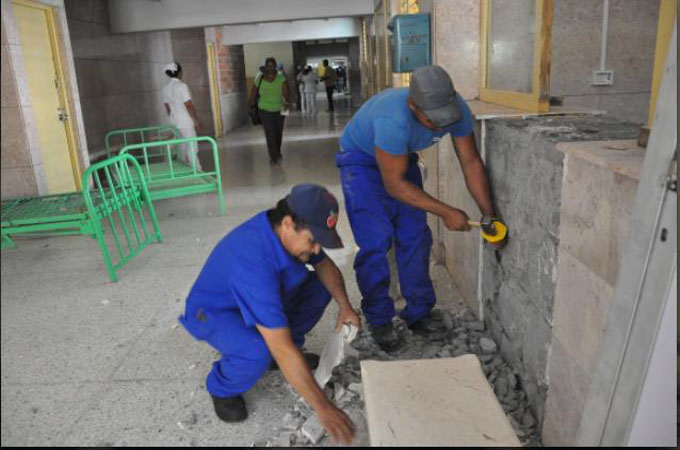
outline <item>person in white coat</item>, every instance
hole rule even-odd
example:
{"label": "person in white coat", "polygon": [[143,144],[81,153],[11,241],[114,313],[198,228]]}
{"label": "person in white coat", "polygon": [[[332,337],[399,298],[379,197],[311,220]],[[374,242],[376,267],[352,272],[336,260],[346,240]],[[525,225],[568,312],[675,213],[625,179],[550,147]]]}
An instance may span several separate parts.
{"label": "person in white coat", "polygon": [[[192,101],[188,86],[181,80],[182,76],[182,67],[176,62],[165,66],[165,74],[170,77],[170,81],[162,90],[166,111],[172,124],[178,128],[182,138],[197,137],[196,131],[200,129],[200,125],[195,107]],[[202,170],[200,162],[197,155],[198,151],[198,147],[196,142],[192,142],[181,146],[179,158],[189,165],[193,167],[194,161],[197,170]]]}
{"label": "person in white coat", "polygon": [[304,84],[304,94],[306,109],[307,112],[312,115],[316,114],[316,99],[317,91],[318,79],[317,75],[311,66],[307,66],[303,72],[302,80]]}

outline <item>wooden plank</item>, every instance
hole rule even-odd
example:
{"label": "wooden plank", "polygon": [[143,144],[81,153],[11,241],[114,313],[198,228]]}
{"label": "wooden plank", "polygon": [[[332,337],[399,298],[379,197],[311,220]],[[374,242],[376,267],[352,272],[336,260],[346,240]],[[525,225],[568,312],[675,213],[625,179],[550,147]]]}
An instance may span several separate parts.
{"label": "wooden plank", "polygon": [[375,361],[365,360],[361,362],[362,377],[371,446],[521,446],[509,421],[482,371],[479,361],[475,355],[464,355],[456,358],[431,359],[400,361]]}

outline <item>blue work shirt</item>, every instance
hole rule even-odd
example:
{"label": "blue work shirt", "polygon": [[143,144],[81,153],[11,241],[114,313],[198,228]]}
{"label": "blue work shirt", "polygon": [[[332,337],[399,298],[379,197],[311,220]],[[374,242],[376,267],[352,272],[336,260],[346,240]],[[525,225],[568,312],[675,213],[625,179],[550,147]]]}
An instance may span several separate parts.
{"label": "blue work shirt", "polygon": [[471,135],[473,130],[473,119],[467,103],[460,95],[456,93],[462,117],[459,121],[444,128],[442,132],[429,129],[420,123],[408,107],[409,92],[408,88],[392,88],[384,91],[372,97],[360,108],[345,128],[340,139],[340,144],[343,151],[362,151],[375,159],[375,146],[390,154],[399,155],[422,150],[430,147],[446,134],[450,133],[452,137],[462,137]]}
{"label": "blue work shirt", "polygon": [[[220,317],[237,313],[242,316],[244,326],[253,327],[257,324],[269,328],[288,327],[288,320],[284,312],[284,298],[302,284],[309,272],[305,265],[286,250],[272,228],[265,210],[240,225],[223,238],[212,251],[192,288],[186,301],[185,315],[180,317],[180,321],[196,339],[205,339],[220,323]],[[317,264],[327,256],[322,251],[317,255],[312,255],[308,264]]]}

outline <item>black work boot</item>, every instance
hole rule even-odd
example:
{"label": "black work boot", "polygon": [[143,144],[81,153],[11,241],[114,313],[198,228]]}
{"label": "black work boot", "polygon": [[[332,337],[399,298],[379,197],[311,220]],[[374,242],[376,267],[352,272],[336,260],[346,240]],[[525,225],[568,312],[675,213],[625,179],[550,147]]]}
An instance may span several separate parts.
{"label": "black work boot", "polygon": [[429,339],[439,339],[444,337],[446,330],[442,322],[435,320],[428,312],[428,314],[415,321],[408,326],[414,333]]}
{"label": "black work boot", "polygon": [[243,397],[240,395],[233,397],[218,397],[211,395],[213,402],[216,415],[223,421],[231,423],[244,421],[248,415]]}
{"label": "black work boot", "polygon": [[373,338],[382,350],[386,352],[391,352],[397,350],[402,346],[402,342],[391,321],[383,325],[370,327]]}
{"label": "black work boot", "polygon": [[[310,370],[315,370],[319,364],[320,356],[312,353],[303,352],[304,358]],[[273,360],[268,370],[272,371],[273,370],[279,370],[279,366],[275,360]]]}

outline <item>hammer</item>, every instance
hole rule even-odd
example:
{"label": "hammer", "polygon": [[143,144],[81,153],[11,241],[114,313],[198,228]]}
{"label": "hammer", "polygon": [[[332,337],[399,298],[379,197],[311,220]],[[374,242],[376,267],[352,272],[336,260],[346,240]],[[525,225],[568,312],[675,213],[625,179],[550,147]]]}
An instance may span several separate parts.
{"label": "hammer", "polygon": [[507,227],[499,220],[493,220],[489,215],[483,215],[480,221],[468,221],[468,225],[481,228],[481,235],[488,243],[495,243],[503,240],[507,234]]}

